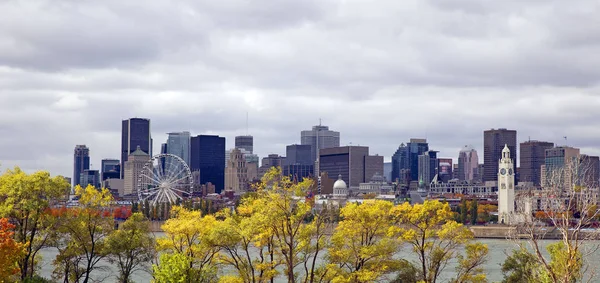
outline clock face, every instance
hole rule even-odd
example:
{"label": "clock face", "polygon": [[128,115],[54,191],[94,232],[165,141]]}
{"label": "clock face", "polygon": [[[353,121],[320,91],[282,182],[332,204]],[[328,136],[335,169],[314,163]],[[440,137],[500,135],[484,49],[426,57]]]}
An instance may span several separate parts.
{"label": "clock face", "polygon": [[513,175],[513,169],[512,168],[508,170],[508,174],[511,175]]}
{"label": "clock face", "polygon": [[504,168],[503,167],[500,171],[501,175],[505,175],[506,173],[506,169]]}

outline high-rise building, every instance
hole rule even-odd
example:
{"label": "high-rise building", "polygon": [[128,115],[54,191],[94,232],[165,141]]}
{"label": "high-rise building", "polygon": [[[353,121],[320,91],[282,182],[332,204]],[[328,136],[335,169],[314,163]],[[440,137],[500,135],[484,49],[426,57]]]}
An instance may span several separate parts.
{"label": "high-rise building", "polygon": [[392,178],[392,169],[393,165],[392,162],[384,162],[384,170],[383,175],[388,182],[392,182],[394,181]]}
{"label": "high-rise building", "polygon": [[166,153],[174,155],[180,157],[189,167],[190,163],[190,141],[191,137],[190,132],[184,131],[182,132],[174,132],[168,133],[168,137],[166,145]]}
{"label": "high-rise building", "polygon": [[314,163],[317,159],[320,149],[324,149],[338,147],[340,146],[340,133],[336,131],[331,131],[328,126],[318,125],[312,127],[312,130],[307,130],[301,131],[301,145],[311,145],[311,163],[315,164]]}
{"label": "high-rise building", "polygon": [[392,156],[392,165],[391,180],[389,181],[395,182],[400,179],[400,174],[401,170],[410,168],[409,167],[408,154],[407,146],[402,143],[397,150]]}
{"label": "high-rise building", "polygon": [[286,146],[286,165],[314,165],[311,157],[312,151],[312,145],[302,145],[294,144]]}
{"label": "high-rise building", "polygon": [[123,170],[124,174],[124,184],[123,195],[133,195],[137,194],[139,187],[139,178],[141,173],[144,168],[145,164],[151,159],[149,154],[143,151],[139,145],[133,153],[129,154]]}
{"label": "high-rise building", "polygon": [[90,170],[90,165],[89,148],[85,145],[76,145],[74,152],[74,163],[73,180],[72,178],[73,183],[73,187],[83,184],[81,182],[81,174],[86,170]]}
{"label": "high-rise building", "polygon": [[581,154],[579,158],[580,170],[579,170],[581,175],[579,177],[583,184],[592,188],[599,188],[600,166],[600,157],[596,156],[592,156]]}
{"label": "high-rise building", "polygon": [[479,161],[477,151],[471,146],[466,145],[459,153],[458,162],[458,175],[460,180],[471,182],[475,181],[477,176],[479,175]]}
{"label": "high-rise building", "polygon": [[377,173],[383,172],[383,156],[369,156],[369,147],[361,146],[345,146],[323,149],[320,150],[320,168],[321,172],[327,172],[327,176],[332,176],[341,175],[343,180],[352,188],[358,188],[361,183],[368,182]]}
{"label": "high-rise building", "polygon": [[406,147],[408,151],[407,155],[408,159],[408,168],[410,172],[411,181],[419,181],[419,168],[418,164],[419,156],[428,151],[429,151],[428,143],[427,143],[426,139],[420,139],[412,138]]}
{"label": "high-rise building", "polygon": [[102,159],[101,164],[101,180],[104,181],[108,179],[120,179],[120,161],[117,159]]}
{"label": "high-rise building", "polygon": [[84,188],[90,185],[96,188],[101,188],[101,185],[100,174],[98,170],[93,170],[85,169],[80,175],[80,180],[81,184],[80,185]]}
{"label": "high-rise building", "polygon": [[[510,159],[513,160],[517,160],[517,131],[502,128],[498,129],[493,129],[484,131],[484,168],[483,181],[497,181],[498,177],[498,170],[499,162],[502,157],[502,152],[506,144],[507,145],[511,154]],[[516,171],[516,161],[512,165],[514,166],[513,171]]]}
{"label": "high-rise building", "polygon": [[[124,163],[128,160],[128,156],[137,149],[139,145],[140,150],[152,156],[152,142],[150,126],[150,119],[140,118],[130,118],[122,121],[122,132],[121,155],[121,168],[124,168]],[[121,177],[124,177],[124,170],[121,170]]]}
{"label": "high-rise building", "polygon": [[229,160],[225,170],[225,184],[226,190],[232,190],[237,193],[242,193],[248,191],[250,188],[250,182],[254,180],[257,176],[258,172],[258,168],[257,163],[250,163],[246,161],[244,155],[240,149],[234,148],[236,149],[231,150]]}
{"label": "high-rise building", "polygon": [[224,137],[213,135],[200,135],[191,138],[191,162],[190,167],[192,171],[198,171],[200,184],[207,184],[209,182],[215,186],[215,193],[221,193],[225,188],[225,153],[226,141]]}
{"label": "high-rise building", "polygon": [[541,171],[541,186],[553,185],[551,183],[562,182],[568,184],[573,176],[570,173],[570,169],[562,170],[566,166],[572,164],[579,159],[580,153],[580,149],[566,146],[559,146],[550,149],[546,149],[545,156],[546,154],[545,162]]}
{"label": "high-rise building", "polygon": [[236,136],[235,139],[235,148],[242,149],[251,154],[253,153],[253,136],[249,135],[244,135],[242,136]]}
{"label": "high-rise building", "polygon": [[280,156],[277,154],[269,154],[268,156],[263,158],[259,169],[259,173],[258,176],[260,180],[268,170],[273,167],[278,167],[282,169],[282,171],[285,164],[286,157]]}
{"label": "high-rise building", "polygon": [[520,158],[519,177],[519,181],[526,182],[530,182],[537,186],[541,185],[541,167],[545,164],[546,150],[554,147],[554,143],[534,140],[530,140],[525,142],[520,143]]}
{"label": "high-rise building", "polygon": [[434,178],[437,173],[437,166],[438,162],[437,157],[437,151],[427,151],[418,156],[418,179],[420,183],[423,182],[426,186],[429,185]]}
{"label": "high-rise building", "polygon": [[438,176],[438,180],[443,183],[447,183],[449,181],[453,178],[453,165],[452,167],[453,162],[452,158],[438,158],[437,171]]}

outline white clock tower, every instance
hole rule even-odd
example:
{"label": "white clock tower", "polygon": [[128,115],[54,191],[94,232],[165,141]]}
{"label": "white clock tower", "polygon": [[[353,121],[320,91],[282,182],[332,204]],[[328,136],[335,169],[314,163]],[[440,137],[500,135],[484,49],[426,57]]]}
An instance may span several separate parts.
{"label": "white clock tower", "polygon": [[515,178],[513,170],[513,161],[510,157],[510,151],[506,144],[502,152],[502,158],[499,162],[498,183],[498,211],[499,223],[506,224],[510,224],[515,212],[515,195],[514,188]]}

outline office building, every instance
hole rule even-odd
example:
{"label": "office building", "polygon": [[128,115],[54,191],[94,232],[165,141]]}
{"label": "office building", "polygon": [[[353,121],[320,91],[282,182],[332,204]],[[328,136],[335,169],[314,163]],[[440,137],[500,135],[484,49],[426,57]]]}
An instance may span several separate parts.
{"label": "office building", "polygon": [[407,169],[409,168],[408,157],[408,151],[406,146],[403,142],[392,156],[392,165],[391,180],[389,181],[395,182],[399,180],[400,180],[400,176],[402,168],[403,169]]}
{"label": "office building", "polygon": [[85,169],[80,175],[80,185],[84,188],[90,185],[96,188],[101,188],[101,185],[100,174],[98,170],[93,170]]}
{"label": "office building", "polygon": [[102,159],[101,162],[101,181],[104,181],[108,179],[120,179],[120,160],[116,159]]}
{"label": "office building", "polygon": [[190,163],[190,152],[191,148],[190,143],[191,136],[189,132],[184,131],[182,132],[172,132],[167,134],[168,136],[166,144],[166,153],[174,155],[180,157],[189,167]]}
{"label": "office building", "polygon": [[283,166],[283,174],[284,176],[288,176],[293,180],[301,181],[305,178],[309,178],[314,175],[313,174],[314,170],[314,166],[312,165],[305,165],[297,164],[289,165],[289,164]]}
{"label": "office building", "polygon": [[[152,142],[150,126],[150,119],[140,118],[130,118],[122,121],[122,132],[121,155],[121,168],[123,169],[125,163],[128,159],[128,156],[136,150],[139,145],[140,150],[152,156]],[[124,170],[121,171],[121,177],[124,177]]]}
{"label": "office building", "polygon": [[225,188],[225,154],[226,141],[224,137],[213,135],[200,135],[191,138],[191,162],[190,167],[193,172],[199,172],[199,184],[206,184],[210,182],[215,188],[215,193],[221,193]]}
{"label": "office building", "polygon": [[314,163],[317,159],[320,149],[324,149],[338,147],[340,146],[340,133],[335,131],[329,130],[329,126],[317,125],[318,126],[313,126],[311,130],[307,130],[301,131],[301,145],[311,145],[311,163],[315,164]]}
{"label": "office building", "polygon": [[253,162],[252,163],[245,161],[245,156],[240,149],[234,148],[236,149],[231,150],[229,160],[225,170],[225,186],[226,190],[231,190],[237,193],[243,193],[251,190],[251,182],[257,179],[258,173],[258,164]]}
{"label": "office building", "polygon": [[453,165],[452,167],[453,162],[452,158],[438,158],[437,170],[438,180],[443,183],[447,183],[449,181],[453,178]]}
{"label": "office building", "polygon": [[235,139],[235,148],[242,149],[251,154],[253,153],[253,136],[249,135],[244,135],[242,136],[236,136]]}
{"label": "office building", "polygon": [[408,157],[408,168],[406,168],[410,170],[410,175],[411,181],[419,181],[419,166],[418,164],[419,156],[428,151],[429,151],[428,143],[427,143],[426,139],[418,139],[412,138],[406,147],[408,151],[407,155]]}
{"label": "office building", "polygon": [[[258,169],[259,162],[259,158],[258,155],[251,153],[242,148],[237,149],[242,153],[246,162],[251,163],[255,163]],[[226,168],[230,163],[229,164],[229,159],[233,150],[234,149],[231,149],[226,151],[226,154],[225,159],[226,157],[225,163]]]}
{"label": "office building", "polygon": [[259,170],[258,178],[261,179],[268,170],[273,167],[278,167],[283,170],[283,167],[285,163],[286,158],[277,154],[269,154],[268,156],[263,158]]}
{"label": "office building", "polygon": [[302,145],[294,144],[286,146],[286,164],[291,165],[314,165],[311,155],[312,153],[312,145]]}
{"label": "office building", "polygon": [[139,181],[141,173],[145,166],[147,162],[151,159],[150,155],[143,151],[139,145],[136,150],[130,154],[129,154],[123,170],[124,174],[123,195],[136,195],[138,191],[139,187]]}
{"label": "office building", "polygon": [[320,150],[320,166],[321,172],[327,172],[327,176],[332,176],[341,175],[343,180],[348,184],[350,188],[358,188],[361,183],[368,182],[377,173],[381,174],[383,171],[383,156],[369,156],[369,147],[361,146],[346,146],[344,147],[338,147],[323,149]]}
{"label": "office building", "polygon": [[459,180],[470,182],[475,181],[479,175],[479,163],[478,154],[476,150],[471,146],[466,145],[459,153],[458,162],[458,174]]}
{"label": "office building", "polygon": [[594,188],[599,188],[600,168],[600,157],[596,156],[592,156],[581,154],[579,157],[580,171],[579,169],[580,174],[579,178],[582,183],[589,187]]}
{"label": "office building", "polygon": [[78,186],[76,185],[81,185],[81,174],[86,170],[90,170],[90,165],[89,148],[85,145],[76,145],[74,152],[74,160],[73,183],[73,187]]}
{"label": "office building", "polygon": [[438,163],[437,156],[437,151],[427,151],[418,156],[418,180],[420,184],[423,183],[426,187],[430,184],[437,174],[437,167]]}
{"label": "office building", "polygon": [[[509,130],[502,128],[499,129],[493,129],[484,131],[484,172],[482,177],[483,181],[497,181],[498,177],[498,168],[500,159],[502,159],[502,152],[506,144],[508,146],[510,153],[510,160],[517,160],[517,132],[514,130]],[[516,161],[513,164],[513,171],[516,171]]]}
{"label": "office building", "polygon": [[384,162],[384,168],[383,175],[388,182],[392,182],[395,180],[393,179],[392,178],[392,166],[393,168],[392,162]]}
{"label": "office building", "polygon": [[534,140],[530,140],[526,142],[520,143],[520,159],[519,176],[518,180],[521,182],[530,182],[536,186],[541,186],[541,167],[545,164],[546,150],[554,147],[554,143]]}

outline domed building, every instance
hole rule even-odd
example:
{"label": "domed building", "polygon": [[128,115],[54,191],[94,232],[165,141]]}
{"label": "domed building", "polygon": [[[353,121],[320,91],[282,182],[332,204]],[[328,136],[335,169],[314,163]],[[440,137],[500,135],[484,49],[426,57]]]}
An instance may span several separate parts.
{"label": "domed building", "polygon": [[348,188],[346,182],[342,179],[342,175],[341,174],[338,176],[338,180],[334,183],[333,188],[333,196],[336,197],[344,198],[348,196]]}

